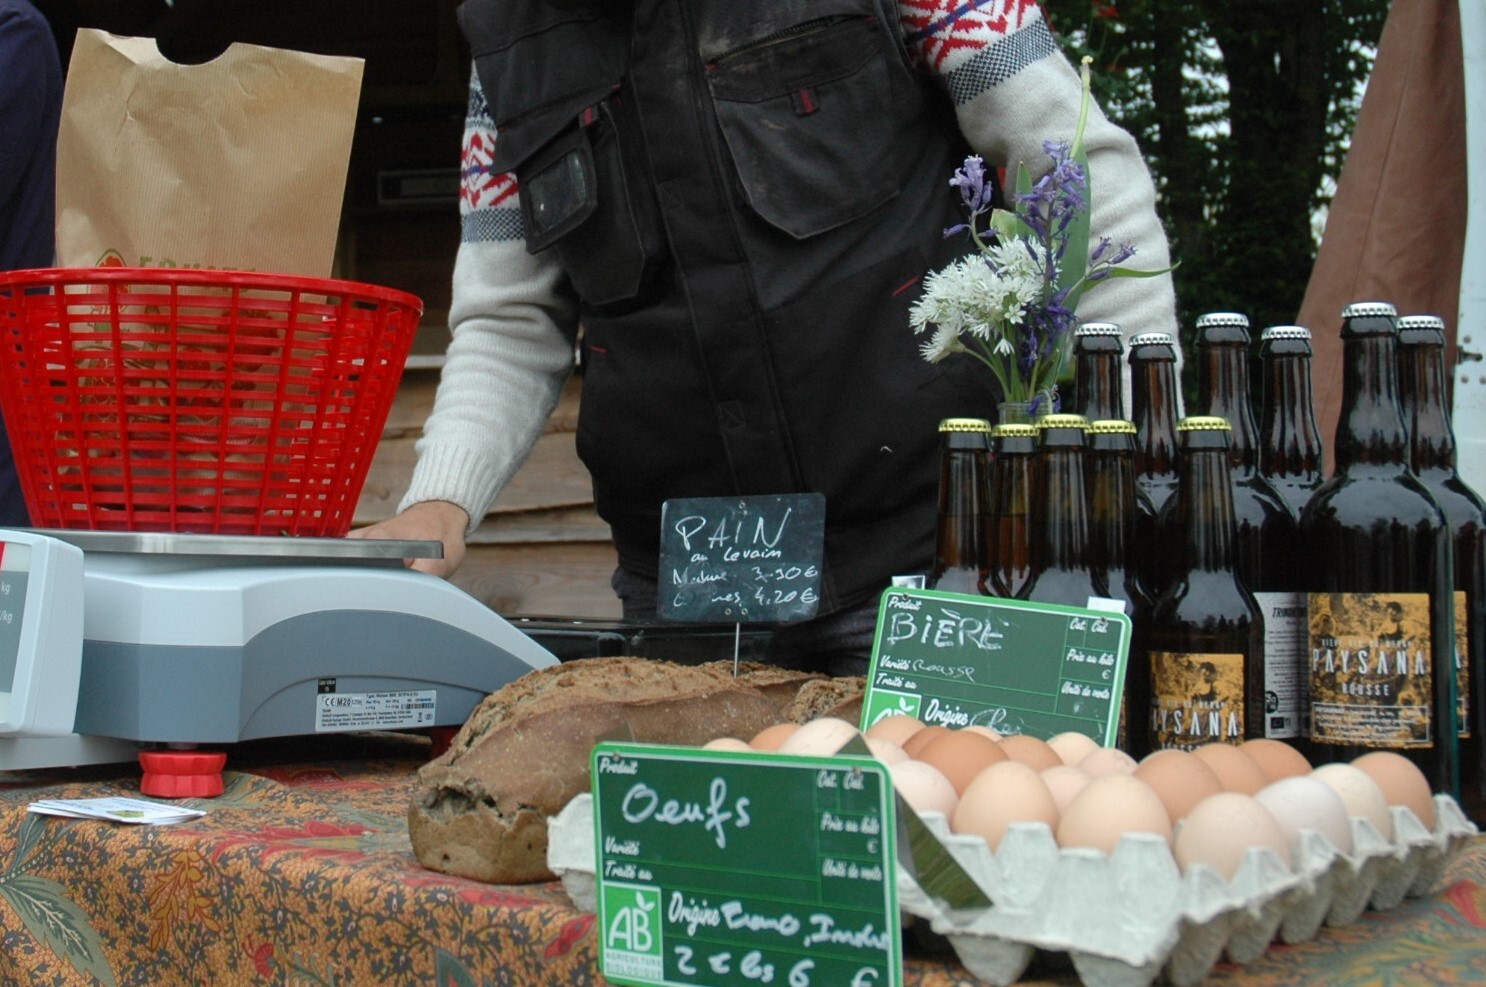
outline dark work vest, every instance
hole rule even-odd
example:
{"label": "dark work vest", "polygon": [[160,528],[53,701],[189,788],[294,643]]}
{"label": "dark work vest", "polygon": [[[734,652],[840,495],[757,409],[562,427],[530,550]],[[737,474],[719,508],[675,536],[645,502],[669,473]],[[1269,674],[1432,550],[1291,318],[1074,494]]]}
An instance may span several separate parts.
{"label": "dark work vest", "polygon": [[555,250],[580,301],[583,387],[577,449],[593,477],[597,510],[609,522],[622,567],[646,577],[657,575],[660,509],[667,498],[821,492],[827,497],[822,614],[880,594],[894,574],[925,571],[932,559],[940,419],[994,414],[998,394],[988,371],[967,357],[932,365],[922,359],[907,316],[925,275],[967,250],[966,238],[944,239],[943,229],[964,220],[950,177],[966,153],[947,98],[907,62],[891,2],[879,0],[470,0],[459,12],[497,131],[495,171],[517,173],[529,250]]}

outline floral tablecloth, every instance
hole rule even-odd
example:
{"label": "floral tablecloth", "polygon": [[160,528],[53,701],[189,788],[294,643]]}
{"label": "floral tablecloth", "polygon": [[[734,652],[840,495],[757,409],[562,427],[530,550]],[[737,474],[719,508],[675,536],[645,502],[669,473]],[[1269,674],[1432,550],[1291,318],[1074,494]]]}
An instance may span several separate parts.
{"label": "floral tablecloth", "polygon": [[[377,734],[240,745],[231,751],[223,797],[183,802],[209,811],[200,819],[170,826],[144,827],[34,815],[25,808],[33,799],[137,795],[138,770],[129,766],[0,774],[0,984],[11,985],[361,985],[583,985],[600,983],[592,916],[575,911],[557,884],[495,887],[421,869],[412,854],[403,817],[417,767],[431,755],[425,737]],[[1277,947],[1246,967],[1219,966],[1210,982],[1262,987],[1278,984],[1486,984],[1486,840],[1478,839],[1453,861],[1437,894],[1323,933],[1299,947]],[[910,947],[904,980],[909,987],[979,987],[953,958]],[[1033,967],[1033,983],[1076,983],[1068,970]]]}

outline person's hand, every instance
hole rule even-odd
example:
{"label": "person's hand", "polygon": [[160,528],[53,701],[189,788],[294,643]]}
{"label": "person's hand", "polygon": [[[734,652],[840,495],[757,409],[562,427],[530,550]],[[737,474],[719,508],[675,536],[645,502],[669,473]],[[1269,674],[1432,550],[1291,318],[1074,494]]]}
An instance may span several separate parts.
{"label": "person's hand", "polygon": [[445,578],[450,577],[460,564],[465,552],[465,534],[469,521],[469,514],[458,505],[445,501],[427,501],[414,504],[401,513],[382,522],[350,532],[348,537],[359,538],[405,540],[437,540],[443,543],[443,559],[407,559],[405,564],[411,568]]}

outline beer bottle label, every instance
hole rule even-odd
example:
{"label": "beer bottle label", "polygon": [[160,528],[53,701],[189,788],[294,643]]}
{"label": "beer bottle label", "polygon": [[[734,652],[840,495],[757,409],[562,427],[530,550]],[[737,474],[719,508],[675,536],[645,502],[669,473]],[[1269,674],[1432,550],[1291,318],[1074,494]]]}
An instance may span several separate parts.
{"label": "beer bottle label", "polygon": [[1456,590],[1453,595],[1455,639],[1454,660],[1457,683],[1457,701],[1458,733],[1460,739],[1469,738],[1469,673],[1468,664],[1469,646],[1467,593],[1463,590]]}
{"label": "beer bottle label", "polygon": [[1313,593],[1308,595],[1311,735],[1316,743],[1386,748],[1426,748],[1432,745],[1430,709],[1432,686],[1429,597],[1427,593]]}
{"label": "beer bottle label", "polygon": [[1175,748],[1188,751],[1212,742],[1241,743],[1244,739],[1244,656],[1240,653],[1195,653],[1152,651],[1150,658],[1152,693],[1151,707],[1153,749]]}
{"label": "beer bottle label", "polygon": [[1306,666],[1304,659],[1308,630],[1304,595],[1297,593],[1255,592],[1255,597],[1264,619],[1264,679],[1265,687],[1263,737],[1278,739],[1293,739],[1301,736],[1301,712],[1303,708]]}

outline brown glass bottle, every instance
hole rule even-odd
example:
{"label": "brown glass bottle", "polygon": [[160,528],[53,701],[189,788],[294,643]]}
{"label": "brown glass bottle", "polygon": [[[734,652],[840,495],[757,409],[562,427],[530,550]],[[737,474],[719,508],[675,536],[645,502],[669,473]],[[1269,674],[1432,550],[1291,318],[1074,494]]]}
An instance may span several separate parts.
{"label": "brown glass bottle", "polygon": [[1400,399],[1410,440],[1410,464],[1443,510],[1451,532],[1454,584],[1455,656],[1462,806],[1478,822],[1486,822],[1486,679],[1486,543],[1486,501],[1457,474],[1456,443],[1446,398],[1444,320],[1433,316],[1407,316],[1398,319]]}
{"label": "brown glass bottle", "polygon": [[990,591],[987,580],[990,571],[991,549],[989,514],[990,501],[990,424],[987,420],[972,418],[949,418],[940,422],[941,453],[936,531],[935,557],[925,581],[928,588],[962,593],[988,595]]}
{"label": "brown glass bottle", "polygon": [[1032,424],[1009,423],[998,425],[994,431],[994,455],[992,465],[992,558],[990,581],[993,594],[1005,598],[1015,598],[1031,578],[1031,538],[1037,430]]}
{"label": "brown glass bottle", "polygon": [[1108,597],[1105,581],[1092,564],[1090,527],[1086,493],[1084,462],[1087,420],[1078,415],[1052,414],[1038,419],[1039,438],[1034,481],[1035,496],[1032,504],[1031,576],[1017,597],[1034,602],[1087,606],[1090,599]]}
{"label": "brown glass bottle", "polygon": [[1104,577],[1109,596],[1126,604],[1126,611],[1137,624],[1148,618],[1151,601],[1140,581],[1134,558],[1136,532],[1142,518],[1148,522],[1153,513],[1148,500],[1135,484],[1133,463],[1135,428],[1132,422],[1118,419],[1101,419],[1090,422],[1087,429],[1086,488],[1090,518],[1093,565]]}
{"label": "brown glass bottle", "polygon": [[[1139,334],[1131,339],[1128,359],[1131,369],[1131,417],[1137,429],[1134,459],[1136,482],[1158,515],[1176,489],[1178,452],[1176,426],[1180,416],[1180,389],[1176,366],[1177,353],[1175,339],[1168,333],[1153,332]],[[1152,530],[1140,539],[1143,546],[1140,575],[1144,586],[1154,599],[1165,587],[1172,562]]]}
{"label": "brown glass bottle", "polygon": [[1258,430],[1250,398],[1250,346],[1249,319],[1240,313],[1222,312],[1201,315],[1195,324],[1200,399],[1204,414],[1225,419],[1230,425],[1229,460],[1236,527],[1237,570],[1246,588],[1252,592],[1264,616],[1266,637],[1262,653],[1265,672],[1265,717],[1258,735],[1289,740],[1300,737],[1306,631],[1304,605],[1299,595],[1303,580],[1298,571],[1298,522],[1287,502],[1260,472]]}
{"label": "brown glass bottle", "polygon": [[1155,602],[1147,636],[1148,664],[1144,686],[1150,691],[1148,749],[1191,749],[1213,742],[1235,743],[1264,734],[1263,615],[1239,574],[1227,421],[1221,417],[1195,416],[1180,422],[1180,484],[1170,506],[1171,536],[1178,540],[1179,561],[1170,585]]}
{"label": "brown glass bottle", "polygon": [[1456,726],[1453,665],[1453,575],[1449,529],[1440,507],[1409,466],[1407,436],[1398,400],[1395,311],[1390,304],[1370,302],[1350,305],[1342,312],[1343,394],[1335,441],[1336,472],[1313,494],[1300,519],[1308,561],[1309,661],[1309,746],[1313,762],[1346,761],[1375,749],[1391,749],[1416,762],[1437,792],[1457,791]]}
{"label": "brown glass bottle", "polygon": [[1323,464],[1324,448],[1314,414],[1311,370],[1312,350],[1310,330],[1294,324],[1267,327],[1261,335],[1260,358],[1264,370],[1259,433],[1259,469],[1287,502],[1298,519],[1310,497],[1324,481]]}
{"label": "brown glass bottle", "polygon": [[1087,322],[1078,326],[1074,333],[1072,347],[1074,370],[1074,392],[1072,404],[1061,410],[1082,415],[1089,421],[1125,419],[1123,361],[1124,353],[1123,334],[1120,326],[1111,322]]}

